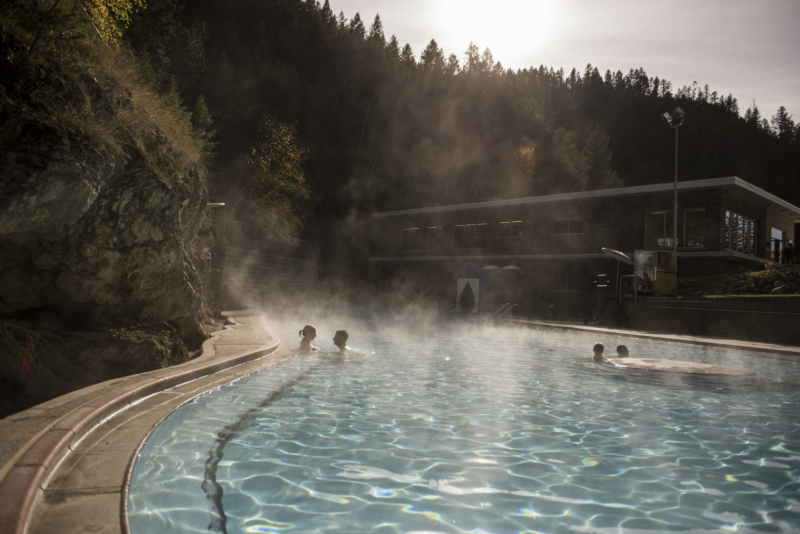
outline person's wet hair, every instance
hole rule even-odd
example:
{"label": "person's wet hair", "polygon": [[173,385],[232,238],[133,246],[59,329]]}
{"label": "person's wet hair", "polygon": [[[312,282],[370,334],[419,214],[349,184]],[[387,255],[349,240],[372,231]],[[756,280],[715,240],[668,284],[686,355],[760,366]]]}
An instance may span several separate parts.
{"label": "person's wet hair", "polygon": [[616,350],[619,357],[625,357],[629,356],[628,348],[624,345],[619,345]]}
{"label": "person's wet hair", "polygon": [[306,337],[311,334],[316,334],[316,328],[312,325],[308,324],[303,327],[303,329],[299,331],[299,336],[302,337]]}

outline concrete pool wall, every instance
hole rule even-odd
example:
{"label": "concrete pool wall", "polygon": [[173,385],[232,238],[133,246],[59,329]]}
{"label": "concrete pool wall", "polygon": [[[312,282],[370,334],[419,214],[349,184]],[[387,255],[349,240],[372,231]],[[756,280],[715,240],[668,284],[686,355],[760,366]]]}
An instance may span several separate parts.
{"label": "concrete pool wall", "polygon": [[[0,498],[3,504],[0,514],[0,533],[64,532],[126,532],[126,483],[139,447],[158,423],[180,406],[209,391],[290,357],[296,344],[276,328],[271,328],[263,313],[252,310],[243,312],[228,312],[234,323],[205,343],[202,356],[186,364],[109,382],[59,398],[7,418],[0,429],[7,444],[34,434],[8,458],[0,471]],[[76,398],[86,401],[62,415],[60,406],[73,404]]]}

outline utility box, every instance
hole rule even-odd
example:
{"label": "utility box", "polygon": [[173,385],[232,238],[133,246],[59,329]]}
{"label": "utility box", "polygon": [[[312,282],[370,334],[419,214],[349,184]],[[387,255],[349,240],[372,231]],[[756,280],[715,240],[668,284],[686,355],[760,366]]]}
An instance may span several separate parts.
{"label": "utility box", "polygon": [[652,250],[634,250],[634,270],[636,281],[636,292],[653,293],[657,296],[668,293],[674,293],[676,280],[677,270],[676,254],[672,251]]}

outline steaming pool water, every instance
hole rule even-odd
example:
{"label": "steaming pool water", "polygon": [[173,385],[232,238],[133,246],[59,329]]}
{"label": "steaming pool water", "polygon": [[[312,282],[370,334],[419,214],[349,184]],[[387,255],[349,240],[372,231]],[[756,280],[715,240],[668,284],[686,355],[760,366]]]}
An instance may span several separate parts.
{"label": "steaming pool water", "polygon": [[[313,342],[331,351],[334,330],[347,328],[351,344],[368,355],[343,359],[335,354],[299,355],[218,389],[177,410],[152,433],[133,470],[127,513],[133,534],[164,532],[293,533],[491,533],[800,532],[800,359],[671,343],[511,327],[483,328],[455,323],[386,327],[387,322],[336,313],[287,318],[278,323],[292,337],[307,321],[317,326],[319,337]],[[698,376],[614,368],[589,362],[593,342],[604,341],[607,356],[619,342],[627,345],[633,357],[659,357],[733,366],[756,371],[757,377]]]}

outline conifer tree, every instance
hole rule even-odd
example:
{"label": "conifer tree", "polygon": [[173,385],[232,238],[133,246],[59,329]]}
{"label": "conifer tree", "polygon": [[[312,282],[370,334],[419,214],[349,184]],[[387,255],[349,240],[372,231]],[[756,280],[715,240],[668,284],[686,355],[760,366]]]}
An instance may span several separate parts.
{"label": "conifer tree", "polygon": [[480,71],[480,52],[478,46],[471,41],[468,48],[465,52],[465,59],[463,71],[471,73],[476,73]]}
{"label": "conifer tree", "polygon": [[379,45],[382,47],[386,45],[386,42],[382,24],[379,14],[376,14],[372,25],[369,32],[369,40],[375,44]]}
{"label": "conifer tree", "polygon": [[581,155],[581,185],[583,190],[591,190],[622,187],[622,182],[612,166],[612,154],[608,147],[610,139],[606,134],[602,122],[598,120],[592,133],[589,137]]}
{"label": "conifer tree", "polygon": [[771,119],[771,125],[774,132],[782,141],[789,143],[794,140],[795,129],[795,125],[791,115],[789,115],[785,107],[781,105],[779,109]]}
{"label": "conifer tree", "polygon": [[426,70],[441,71],[444,67],[444,54],[434,39],[432,39],[420,55],[420,66]]}
{"label": "conifer tree", "polygon": [[409,79],[413,78],[416,66],[416,60],[411,46],[407,43],[403,48],[400,55],[400,79]]}
{"label": "conifer tree", "polygon": [[325,0],[324,4],[321,11],[323,19],[326,21],[334,20],[334,16],[330,7],[329,0]]}
{"label": "conifer tree", "polygon": [[359,40],[364,40],[366,36],[366,30],[360,15],[358,11],[350,22],[349,27],[349,33],[355,37]]}

